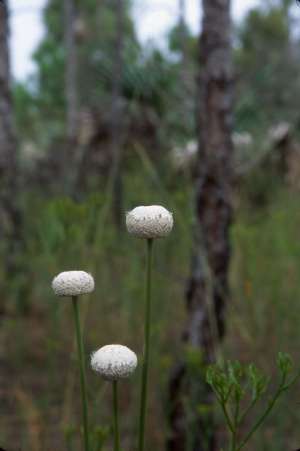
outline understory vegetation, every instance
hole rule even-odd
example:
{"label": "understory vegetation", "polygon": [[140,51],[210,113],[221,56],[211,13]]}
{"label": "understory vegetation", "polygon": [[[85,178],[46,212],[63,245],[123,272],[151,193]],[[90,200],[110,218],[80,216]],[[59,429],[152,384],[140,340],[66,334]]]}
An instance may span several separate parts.
{"label": "understory vegetation", "polygon": [[[1,224],[0,265],[1,302],[0,307],[0,445],[6,450],[55,451],[82,451],[80,423],[81,404],[71,303],[63,299],[55,299],[51,287],[52,278],[62,271],[82,270],[92,274],[96,282],[95,291],[79,301],[86,355],[106,344],[125,344],[139,356],[143,354],[145,245],[125,232],[125,213],[138,205],[162,205],[174,214],[174,228],[171,234],[154,247],[151,356],[147,428],[147,450],[164,450],[170,433],[168,418],[170,411],[169,387],[172,368],[184,358],[192,396],[184,398],[189,436],[186,451],[196,451],[192,445],[199,415],[205,419],[213,413],[215,431],[223,443],[227,443],[227,433],[222,412],[217,403],[198,403],[199,381],[205,381],[207,369],[200,349],[184,343],[182,335],[187,319],[187,282],[191,274],[191,258],[195,250],[196,209],[195,192],[201,163],[195,115],[199,76],[199,38],[192,33],[182,15],[169,33],[165,50],[139,41],[133,11],[134,1],[124,1],[121,20],[112,1],[76,0],[72,61],[64,45],[65,29],[63,1],[48,0],[43,15],[45,33],[33,56],[35,68],[26,80],[14,81],[12,92],[16,132],[16,165],[12,167],[12,179],[3,180],[15,195],[0,197]],[[233,29],[233,49],[235,100],[232,139],[234,146],[232,185],[233,219],[231,229],[230,294],[226,310],[226,335],[221,344],[216,343],[218,364],[238,361],[244,369],[252,362],[270,378],[269,391],[274,394],[278,385],[277,357],[279,352],[288,353],[294,362],[293,375],[300,368],[300,282],[300,211],[299,207],[300,173],[300,127],[299,104],[300,76],[299,27],[299,9],[292,0],[259,1]],[[279,400],[271,414],[244,449],[262,451],[297,450],[300,446],[300,401],[299,383],[293,385]],[[113,448],[110,387],[87,368],[87,383],[90,413],[92,451],[107,451]],[[133,450],[136,444],[141,364],[130,380],[122,382],[119,403],[121,422],[122,450]],[[253,416],[239,426],[242,437],[250,430],[253,418],[261,412],[254,407]],[[67,116],[72,118],[75,109],[76,119],[69,128]],[[68,96],[66,90],[73,82],[75,88]]]}
{"label": "understory vegetation", "polygon": [[[109,223],[109,205],[95,195],[79,206],[67,199],[55,199],[45,204],[44,200],[36,200],[32,213],[27,216],[28,238],[27,253],[24,257],[27,275],[26,286],[30,313],[24,317],[21,313],[24,306],[15,305],[17,285],[11,287],[7,304],[9,314],[2,319],[1,340],[3,348],[1,382],[2,401],[7,412],[1,424],[1,439],[5,443],[18,441],[22,448],[36,450],[52,448],[68,442],[71,450],[80,449],[77,426],[80,415],[80,397],[76,396],[78,381],[76,367],[70,303],[64,300],[54,301],[50,285],[53,275],[75,266],[91,272],[97,281],[95,292],[81,302],[87,354],[100,345],[121,340],[136,351],[142,352],[144,287],[140,282],[144,260],[142,243],[116,231]],[[245,199],[235,213],[239,219],[232,231],[234,253],[231,270],[232,302],[228,307],[228,336],[221,352],[225,359],[240,360],[246,364],[253,361],[267,374],[276,375],[275,360],[279,349],[291,354],[296,363],[299,359],[298,339],[300,318],[297,304],[299,295],[298,270],[300,263],[300,248],[297,240],[300,220],[297,200],[294,193],[282,187],[278,195],[262,210],[255,213]],[[154,256],[155,260],[153,295],[153,333],[148,438],[148,447],[163,447],[168,428],[166,417],[168,406],[166,391],[170,369],[182,353],[186,353],[191,371],[195,378],[204,377],[200,355],[193,349],[186,349],[181,345],[177,327],[186,321],[183,297],[191,250],[192,207],[185,200],[191,198],[189,183],[185,182],[186,195],[181,187],[165,200],[172,208],[176,221],[175,229],[167,240],[163,240]],[[267,448],[271,442],[274,450],[279,450],[288,445],[297,446],[299,414],[297,406],[298,387],[294,386],[283,398],[250,447]],[[109,409],[111,393],[107,385],[88,371],[88,390],[91,401],[91,416],[97,438],[102,437],[107,446],[110,442],[111,414]],[[138,370],[126,389],[121,392],[120,410],[123,418],[122,431],[125,446],[130,447],[136,429],[138,394],[134,388],[140,379]],[[158,202],[153,196],[153,180],[143,172],[139,187],[148,203]],[[160,198],[164,198],[165,189],[158,188]],[[136,204],[136,199],[128,199],[128,206]],[[100,216],[95,224],[95,210]],[[219,416],[219,427],[222,432],[222,420]]]}

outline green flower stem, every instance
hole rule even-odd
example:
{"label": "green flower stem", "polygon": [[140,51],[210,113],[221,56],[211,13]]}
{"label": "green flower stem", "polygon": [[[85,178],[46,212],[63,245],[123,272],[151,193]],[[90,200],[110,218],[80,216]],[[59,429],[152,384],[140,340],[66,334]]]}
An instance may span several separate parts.
{"label": "green flower stem", "polygon": [[230,451],[236,451],[236,430],[233,434],[232,432],[231,440]]}
{"label": "green flower stem", "polygon": [[259,400],[258,397],[255,397],[250,403],[248,407],[245,410],[239,419],[239,425],[242,424],[247,417],[251,410],[254,408],[258,401]]}
{"label": "green flower stem", "polygon": [[138,451],[144,451],[144,444],[146,412],[147,404],[148,371],[149,366],[150,348],[151,320],[151,287],[152,265],[152,256],[153,240],[148,238],[147,243],[147,258],[146,281],[146,298],[145,319],[144,342],[144,354],[142,372],[141,397],[140,404],[139,430],[138,447]]}
{"label": "green flower stem", "polygon": [[89,451],[89,440],[88,417],[87,397],[86,382],[85,372],[84,349],[83,342],[80,324],[79,310],[78,305],[78,300],[77,296],[73,296],[72,299],[75,325],[77,344],[78,358],[79,362],[80,378],[81,389],[82,405],[82,413],[83,423],[84,437],[85,451]]}
{"label": "green flower stem", "polygon": [[240,445],[237,447],[237,451],[240,451],[246,444],[262,424],[268,416],[272,410],[279,398],[282,392],[285,391],[286,374],[284,374],[282,378],[282,380],[274,396],[270,402],[269,402],[268,406],[264,412],[257,421],[252,428]]}
{"label": "green flower stem", "polygon": [[226,403],[218,397],[218,399],[220,404],[227,423],[228,427],[232,434],[234,433],[234,427],[232,422],[230,418],[230,416],[227,410]]}
{"label": "green flower stem", "polygon": [[232,451],[236,451],[236,447],[238,430],[239,421],[240,403],[240,398],[238,394],[236,392],[235,397],[235,406],[233,420],[233,430],[231,436],[231,445],[230,450]]}
{"label": "green flower stem", "polygon": [[118,408],[118,383],[117,381],[113,381],[113,402],[114,422],[114,451],[119,451],[120,449],[119,427]]}

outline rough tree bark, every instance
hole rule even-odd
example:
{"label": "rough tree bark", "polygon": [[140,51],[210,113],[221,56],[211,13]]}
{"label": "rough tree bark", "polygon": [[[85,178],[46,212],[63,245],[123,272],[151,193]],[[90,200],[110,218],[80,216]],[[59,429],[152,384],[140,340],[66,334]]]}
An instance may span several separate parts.
{"label": "rough tree bark", "polygon": [[[200,53],[198,86],[197,119],[199,142],[199,153],[196,183],[196,198],[195,205],[196,215],[195,252],[192,259],[191,275],[187,285],[186,302],[188,317],[183,337],[185,343],[199,350],[202,354],[204,363],[209,364],[215,360],[215,348],[225,335],[225,323],[224,310],[229,296],[228,275],[230,259],[230,243],[229,232],[232,219],[233,155],[233,147],[231,139],[232,125],[232,117],[233,79],[231,57],[231,35],[230,0],[202,0],[203,14],[202,30],[199,46]],[[170,381],[169,392],[171,409],[170,414],[171,435],[168,444],[168,451],[183,451],[187,449],[188,427],[184,400],[191,399],[192,381],[188,380],[186,362],[181,362],[174,370]],[[204,440],[206,425],[202,419],[196,417],[197,428],[191,448],[193,451],[216,450],[217,446],[213,432]],[[207,386],[203,384],[202,390],[197,392],[198,404],[210,404],[211,394]]]}
{"label": "rough tree bark", "polygon": [[123,131],[122,120],[123,116],[122,97],[123,54],[124,24],[124,0],[115,0],[116,29],[115,48],[115,52],[112,99],[111,135],[112,143],[112,155],[113,157],[111,175],[113,195],[113,205],[114,219],[116,226],[120,229],[123,223],[123,197],[122,174],[122,155]]}
{"label": "rough tree bark", "polygon": [[14,120],[11,87],[11,80],[9,50],[9,25],[8,4],[7,0],[1,0],[0,3],[0,210],[1,218],[0,227],[1,241],[5,247],[5,263],[6,277],[15,275],[16,269],[16,256],[21,240],[21,216],[18,204],[18,179],[17,156],[17,140]]}

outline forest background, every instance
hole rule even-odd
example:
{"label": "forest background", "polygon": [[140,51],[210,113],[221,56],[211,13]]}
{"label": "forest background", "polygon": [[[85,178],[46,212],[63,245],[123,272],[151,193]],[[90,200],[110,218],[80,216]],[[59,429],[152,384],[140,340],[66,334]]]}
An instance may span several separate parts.
{"label": "forest background", "polygon": [[[0,400],[1,408],[0,445],[12,449],[49,450],[80,449],[76,425],[80,413],[72,326],[69,303],[55,300],[51,289],[52,277],[65,269],[85,269],[94,275],[98,289],[81,305],[88,353],[109,342],[122,342],[140,353],[142,345],[143,287],[141,281],[144,258],[140,242],[128,237],[124,227],[125,212],[140,204],[162,204],[174,213],[175,229],[169,238],[160,242],[155,249],[154,320],[148,448],[172,449],[172,408],[174,368],[184,359],[185,370],[197,394],[190,387],[185,399],[185,420],[190,434],[185,449],[194,451],[199,417],[205,417],[208,407],[197,391],[199,380],[203,379],[203,348],[181,338],[190,326],[189,291],[195,270],[195,249],[198,245],[197,229],[202,220],[194,201],[199,193],[199,175],[207,163],[200,153],[204,138],[201,96],[205,67],[203,41],[187,26],[184,0],[178,0],[178,22],[170,31],[165,49],[139,42],[130,0],[48,0],[43,15],[45,32],[33,55],[35,71],[23,81],[10,80],[8,14],[1,14],[0,47],[0,168],[1,254]],[[234,151],[230,152],[230,200],[232,217],[228,240],[232,249],[229,268],[224,271],[226,294],[226,333],[222,334],[219,351],[224,358],[252,361],[269,373],[273,373],[276,354],[280,350],[288,352],[299,362],[300,288],[298,281],[300,262],[299,226],[300,126],[299,103],[300,79],[300,48],[299,7],[295,1],[269,0],[261,2],[223,34],[230,34],[234,74],[227,84],[234,94],[229,129]],[[280,451],[300,447],[298,390],[296,386],[281,403],[248,449]],[[95,432],[105,451],[110,445],[110,412],[106,407],[111,392],[94,375],[88,374]],[[139,395],[128,385],[122,396],[124,449],[132,447],[136,430],[135,408]],[[216,410],[215,428],[221,438],[224,431]]]}

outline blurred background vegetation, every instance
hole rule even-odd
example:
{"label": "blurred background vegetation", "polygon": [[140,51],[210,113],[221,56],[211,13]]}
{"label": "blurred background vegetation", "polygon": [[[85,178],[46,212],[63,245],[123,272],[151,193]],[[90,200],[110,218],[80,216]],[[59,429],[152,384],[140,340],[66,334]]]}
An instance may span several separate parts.
{"label": "blurred background vegetation", "polygon": [[[48,0],[44,13],[45,33],[33,56],[37,70],[24,81],[13,84],[18,160],[16,197],[10,199],[20,213],[18,245],[11,248],[9,227],[4,224],[0,250],[1,254],[0,401],[1,406],[0,443],[4,448],[37,451],[80,450],[77,428],[80,405],[69,302],[55,299],[50,287],[53,276],[65,269],[84,269],[94,274],[97,289],[82,305],[87,352],[111,342],[123,342],[140,353],[142,340],[144,246],[124,233],[123,218],[126,211],[139,204],[161,204],[173,211],[176,225],[174,233],[155,247],[154,321],[148,449],[163,449],[169,432],[167,418],[168,405],[167,390],[170,370],[184,351],[179,337],[186,317],[184,294],[193,246],[195,158],[197,149],[195,116],[198,67],[198,36],[194,36],[178,9],[178,24],[170,31],[167,51],[141,44],[137,36],[130,1],[116,1],[78,0],[70,17],[66,17],[66,4],[59,0]],[[235,78],[234,142],[235,154],[234,224],[231,231],[233,251],[230,274],[231,300],[227,312],[228,332],[221,351],[225,358],[238,358],[245,362],[253,360],[266,371],[272,372],[277,350],[289,351],[299,363],[300,311],[299,307],[300,229],[299,193],[300,185],[300,48],[299,21],[295,17],[295,2],[283,0],[262,1],[234,26],[233,46]],[[300,447],[298,391],[296,387],[279,406],[250,449],[278,451]],[[95,440],[109,450],[111,419],[107,404],[110,394],[107,385],[88,372]],[[124,449],[134,446],[138,396],[134,383],[123,390],[122,399]],[[196,381],[201,375],[198,351],[190,350],[187,360]],[[12,251],[15,257],[13,268],[8,261]]]}

